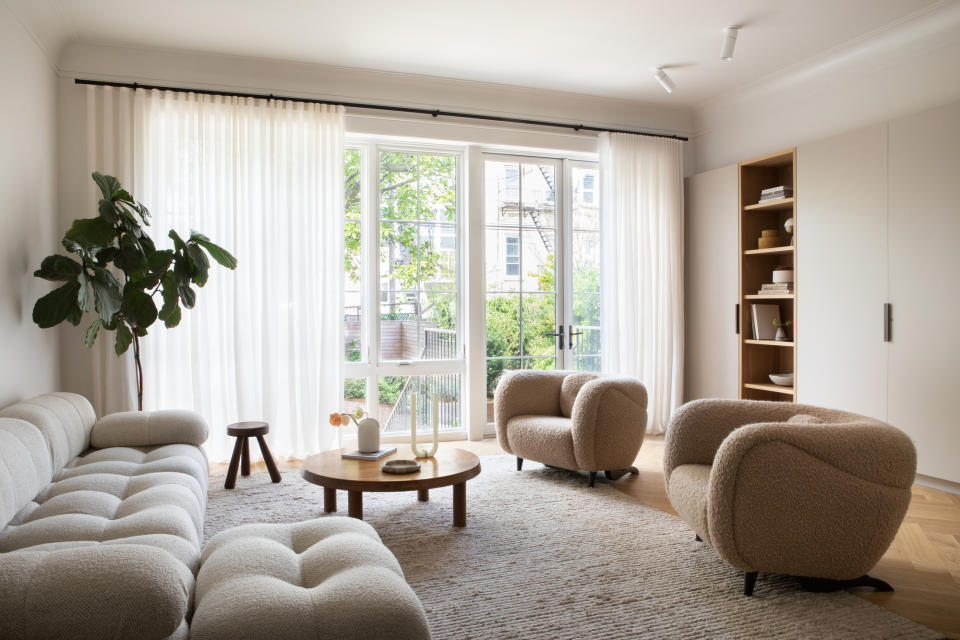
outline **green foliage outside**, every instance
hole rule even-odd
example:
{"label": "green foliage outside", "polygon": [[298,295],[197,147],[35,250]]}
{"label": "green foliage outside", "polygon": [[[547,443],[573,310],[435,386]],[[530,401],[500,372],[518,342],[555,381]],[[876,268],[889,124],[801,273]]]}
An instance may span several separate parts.
{"label": "green foliage outside", "polygon": [[[456,159],[450,156],[385,152],[380,154],[379,186],[381,197],[380,259],[382,263],[390,257],[388,247],[394,246],[391,278],[381,278],[381,290],[448,289],[456,276],[455,267],[443,265],[442,254],[428,241],[418,242],[417,225],[403,222],[456,222]],[[555,295],[525,293],[522,297],[518,294],[501,294],[486,298],[486,351],[489,358],[487,365],[487,393],[491,398],[501,372],[521,367],[520,356],[545,356],[541,359],[524,359],[524,367],[551,369],[555,367],[555,338],[545,335],[556,331]],[[360,173],[361,153],[348,149],[346,156],[346,215],[345,268],[349,282],[359,283],[361,263],[360,196]],[[456,302],[452,290],[450,294],[434,293],[418,294],[424,305],[421,317],[442,329],[456,329]],[[599,325],[599,295],[574,295],[574,322],[589,325]],[[599,269],[595,263],[574,264],[574,291],[599,292]],[[385,377],[378,380],[380,402],[392,404],[398,400],[405,377]],[[541,291],[555,291],[555,259],[552,252],[540,271],[527,274],[537,279]],[[365,382],[347,382],[345,394],[347,398],[365,398]],[[359,360],[359,352],[348,349],[350,362]],[[380,314],[380,320],[393,319],[395,313]],[[524,331],[521,338],[521,307]],[[441,284],[430,284],[435,278]]]}

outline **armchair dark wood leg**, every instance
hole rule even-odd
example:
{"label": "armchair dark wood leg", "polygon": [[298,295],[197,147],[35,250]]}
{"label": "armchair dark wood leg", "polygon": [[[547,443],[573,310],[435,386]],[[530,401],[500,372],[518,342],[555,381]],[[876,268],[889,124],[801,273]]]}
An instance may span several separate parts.
{"label": "armchair dark wood leg", "polygon": [[702,538],[701,538],[698,533],[695,538],[697,542],[702,542]]}
{"label": "armchair dark wood leg", "polygon": [[631,466],[625,469],[609,470],[604,471],[604,474],[607,479],[611,481],[615,481],[627,474],[638,474],[639,472],[636,467]]}
{"label": "armchair dark wood leg", "polygon": [[277,483],[281,482],[281,476],[272,457],[272,455],[263,436],[258,435],[257,438],[260,448],[272,482]]}
{"label": "armchair dark wood leg", "polygon": [[804,590],[817,593],[832,592],[847,589],[863,587],[872,588],[879,592],[893,592],[894,590],[890,584],[882,580],[866,575],[864,575],[858,578],[846,580],[838,580],[819,578],[801,577],[797,577],[798,582]]}
{"label": "armchair dark wood leg", "polygon": [[590,471],[589,474],[589,482],[588,486],[592,488],[595,487],[596,480],[597,476],[597,472],[595,471]]}
{"label": "armchair dark wood leg", "polygon": [[517,471],[521,471],[524,460],[524,459],[518,456],[516,459],[516,463]]}
{"label": "armchair dark wood leg", "polygon": [[758,574],[757,572],[746,572],[744,575],[744,596],[752,596],[757,578]]}
{"label": "armchair dark wood leg", "polygon": [[234,489],[236,482],[237,474],[240,462],[242,446],[243,437],[237,437],[228,468],[224,489]]}

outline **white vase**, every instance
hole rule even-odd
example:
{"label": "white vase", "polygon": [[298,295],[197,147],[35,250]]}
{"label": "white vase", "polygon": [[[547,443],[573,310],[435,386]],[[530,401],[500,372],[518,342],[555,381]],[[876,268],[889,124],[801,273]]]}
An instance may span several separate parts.
{"label": "white vase", "polygon": [[380,450],[380,425],[377,420],[370,418],[365,418],[358,422],[358,450],[363,453],[371,453]]}

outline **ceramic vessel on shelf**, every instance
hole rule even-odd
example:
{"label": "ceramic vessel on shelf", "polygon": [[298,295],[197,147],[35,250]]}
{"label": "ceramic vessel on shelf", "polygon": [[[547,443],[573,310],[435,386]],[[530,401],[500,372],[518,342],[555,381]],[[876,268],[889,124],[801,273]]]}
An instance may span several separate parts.
{"label": "ceramic vessel on shelf", "polygon": [[780,246],[781,240],[778,230],[773,229],[771,230],[763,230],[760,238],[758,238],[758,249],[765,249]]}
{"label": "ceramic vessel on shelf", "polygon": [[785,374],[769,374],[769,379],[775,384],[779,386],[792,387],[794,380],[794,373],[787,373]]}
{"label": "ceramic vessel on shelf", "polygon": [[794,283],[794,271],[791,269],[777,269],[772,272],[772,279],[773,283]]}

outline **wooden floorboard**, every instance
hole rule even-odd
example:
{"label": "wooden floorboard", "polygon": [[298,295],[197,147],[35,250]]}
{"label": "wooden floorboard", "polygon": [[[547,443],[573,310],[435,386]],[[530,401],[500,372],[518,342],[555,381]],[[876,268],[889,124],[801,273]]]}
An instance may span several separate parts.
{"label": "wooden floorboard", "polygon": [[[871,574],[890,583],[896,590],[892,593],[857,592],[856,595],[953,638],[960,639],[960,496],[914,484],[912,500],[906,518],[890,548]],[[635,476],[627,476],[612,484],[616,489],[646,505],[676,516],[667,498],[662,473],[663,438],[647,436],[635,463],[640,473]],[[480,455],[503,453],[494,438],[478,441],[447,442],[443,446],[456,446],[471,450]],[[291,460],[280,464],[281,469],[299,468],[299,461]],[[251,466],[254,472],[266,470],[261,462]],[[210,465],[225,474],[226,465]]]}

